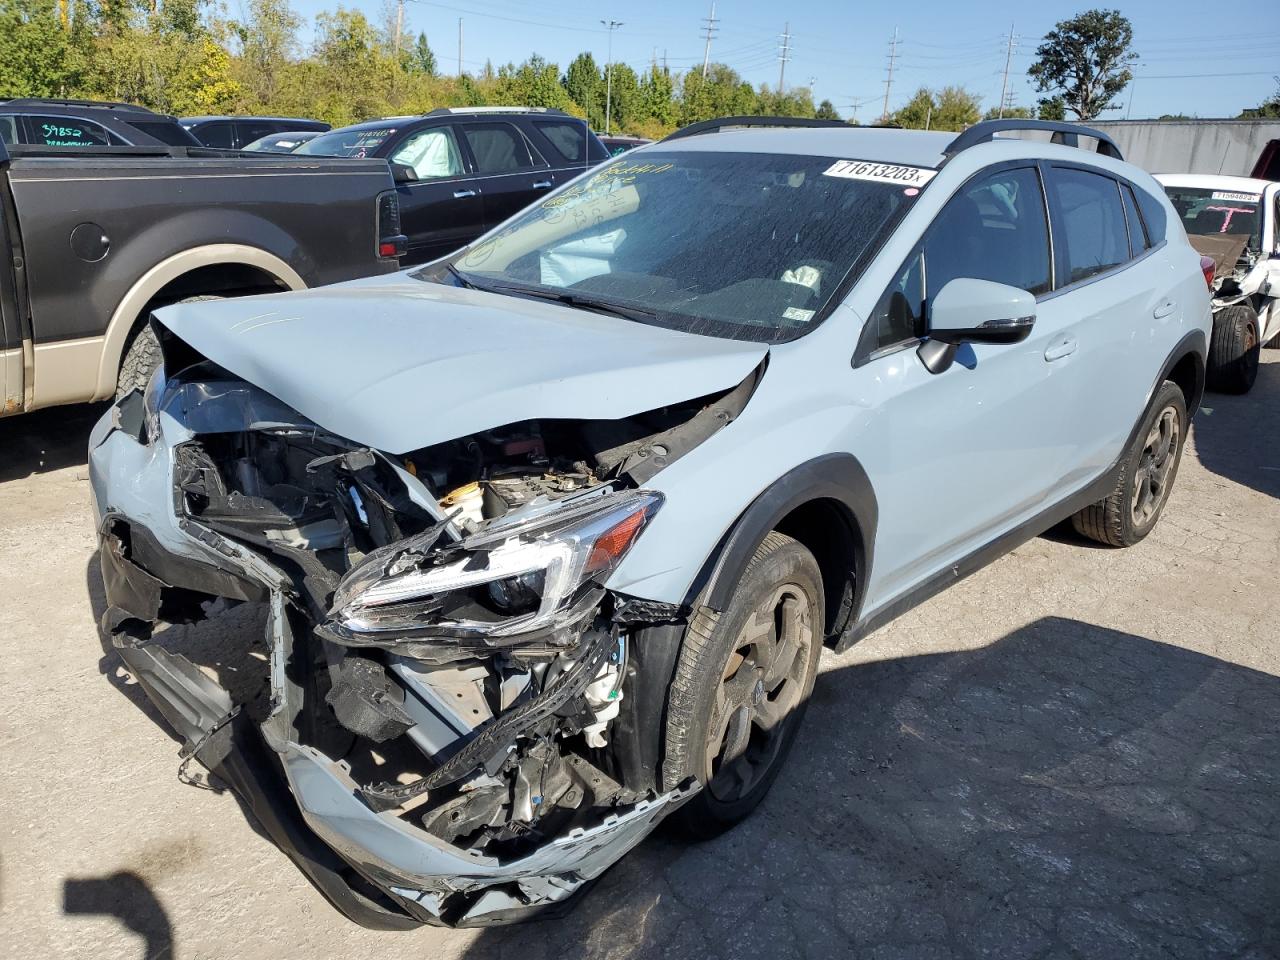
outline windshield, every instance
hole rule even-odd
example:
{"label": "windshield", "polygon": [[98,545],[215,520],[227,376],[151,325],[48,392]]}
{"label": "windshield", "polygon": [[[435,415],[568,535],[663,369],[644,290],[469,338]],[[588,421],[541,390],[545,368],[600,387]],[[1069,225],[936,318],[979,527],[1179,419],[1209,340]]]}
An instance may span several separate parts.
{"label": "windshield", "polygon": [[174,121],[153,121],[130,119],[129,125],[147,135],[166,145],[175,146],[201,146],[200,142],[186,129]]}
{"label": "windshield", "polygon": [[1261,231],[1260,194],[1244,191],[1221,190],[1209,188],[1166,186],[1166,192],[1181,218],[1184,228],[1189,235],[1209,236],[1235,234],[1249,237],[1249,246],[1256,250],[1260,248]]}
{"label": "windshield", "polygon": [[385,141],[396,132],[397,128],[393,126],[371,128],[346,128],[319,135],[296,149],[294,153],[321,156],[360,158],[371,156]]}
{"label": "windshield", "polygon": [[[920,191],[900,181],[924,183],[933,172],[809,156],[708,152],[646,153],[620,158],[530,208],[453,258],[451,266],[461,280],[484,289],[555,297],[591,310],[615,305],[619,314],[690,332],[767,342],[791,339],[807,331],[849,275]],[[419,273],[420,279],[441,279],[431,268]],[[898,182],[883,182],[898,173]]]}

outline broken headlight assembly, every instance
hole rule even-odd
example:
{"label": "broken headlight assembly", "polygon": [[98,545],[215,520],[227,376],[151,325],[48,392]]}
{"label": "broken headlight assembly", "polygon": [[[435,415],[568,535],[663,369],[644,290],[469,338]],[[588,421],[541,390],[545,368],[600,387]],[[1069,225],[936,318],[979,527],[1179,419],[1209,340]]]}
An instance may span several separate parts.
{"label": "broken headlight assembly", "polygon": [[[477,641],[483,647],[508,646],[527,641],[549,641],[555,647],[557,632],[580,623],[601,602],[604,584],[663,502],[661,494],[649,490],[592,494],[561,505],[543,503],[502,517],[456,543],[436,548],[444,524],[390,547],[373,552],[347,574],[335,593],[329,619],[321,629],[328,637],[346,646],[380,646],[404,652],[414,639],[451,639],[464,648]],[[564,642],[577,640],[575,630]]]}

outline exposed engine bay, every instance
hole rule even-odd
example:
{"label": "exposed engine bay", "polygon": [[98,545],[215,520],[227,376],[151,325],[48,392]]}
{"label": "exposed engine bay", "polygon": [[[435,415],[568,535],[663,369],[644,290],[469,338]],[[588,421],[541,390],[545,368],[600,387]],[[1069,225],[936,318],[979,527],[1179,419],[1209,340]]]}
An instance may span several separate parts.
{"label": "exposed engine bay", "polygon": [[[101,504],[104,577],[110,605],[104,621],[125,661],[187,740],[186,753],[206,763],[222,728],[252,720],[275,751],[308,823],[368,881],[393,893],[390,908],[423,923],[484,923],[567,897],[644,836],[638,828],[692,793],[697,784],[665,783],[655,746],[665,693],[661,666],[647,675],[633,648],[637,631],[681,623],[685,610],[614,594],[603,585],[663,501],[643,483],[738,416],[758,381],[759,369],[735,388],[621,420],[523,421],[394,457],[338,438],[205,360],[154,380],[145,397],[133,394],[115,409],[116,428],[150,451],[167,446],[176,527],[204,548],[210,563],[176,562],[151,533],[109,502]],[[166,624],[196,621],[251,599],[270,603],[268,701],[264,708],[233,701],[188,663],[152,644]],[[394,864],[395,839],[381,860],[351,838],[369,830],[419,831],[457,860],[450,881]],[[316,812],[328,804],[357,805],[331,821]],[[620,850],[601,853],[613,835]]]}

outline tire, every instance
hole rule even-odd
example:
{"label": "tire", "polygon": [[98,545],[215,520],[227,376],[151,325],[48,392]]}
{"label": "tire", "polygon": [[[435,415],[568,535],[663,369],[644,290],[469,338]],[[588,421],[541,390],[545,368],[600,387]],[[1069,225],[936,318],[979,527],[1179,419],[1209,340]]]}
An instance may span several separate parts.
{"label": "tire", "polygon": [[1265,349],[1280,349],[1280,325],[1275,322],[1280,316],[1280,301],[1273,300],[1267,309],[1268,325],[1273,325],[1277,331],[1263,344]]}
{"label": "tire", "polygon": [[1121,462],[1115,489],[1108,497],[1077,512],[1072,518],[1072,524],[1078,533],[1102,544],[1117,547],[1127,547],[1138,543],[1150,533],[1161,515],[1174,482],[1185,442],[1188,420],[1185,398],[1180,387],[1166,380],[1158,390],[1129,449]]}
{"label": "tire", "polygon": [[[133,390],[145,391],[152,375],[159,366],[161,359],[159,343],[149,323],[144,323],[134,335],[126,350],[120,366],[115,397],[117,401]],[[224,299],[215,295],[203,295],[182,299],[179,303],[189,303]]]}
{"label": "tire", "polygon": [[[706,839],[720,834],[748,816],[768,792],[788,754],[811,694],[822,648],[824,600],[820,570],[811,552],[792,538],[773,531],[762,542],[746,568],[726,609],[720,615],[700,607],[687,629],[668,697],[664,770],[665,782],[678,783],[695,776],[704,788],[676,813],[673,824],[691,839]],[[737,759],[725,762],[731,750]]]}
{"label": "tire", "polygon": [[1258,316],[1251,306],[1241,303],[1223,309],[1214,315],[1206,375],[1208,389],[1221,393],[1244,394],[1252,388],[1258,372],[1260,350]]}

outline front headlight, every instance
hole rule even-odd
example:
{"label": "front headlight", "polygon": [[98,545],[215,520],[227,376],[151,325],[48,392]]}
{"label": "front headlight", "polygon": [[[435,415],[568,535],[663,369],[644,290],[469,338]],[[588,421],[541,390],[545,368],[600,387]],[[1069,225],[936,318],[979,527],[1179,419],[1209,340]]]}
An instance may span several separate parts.
{"label": "front headlight", "polygon": [[339,585],[325,632],[343,644],[392,646],[401,638],[448,637],[502,644],[543,633],[577,620],[599,601],[601,585],[616,568],[662,503],[662,494],[649,491],[632,491],[583,497],[560,508],[521,513],[494,522],[455,545],[434,549],[434,533],[377,551],[352,570]]}

